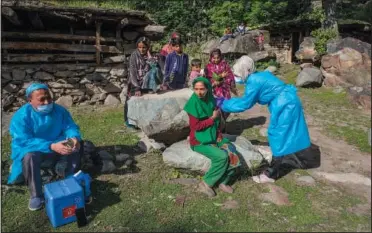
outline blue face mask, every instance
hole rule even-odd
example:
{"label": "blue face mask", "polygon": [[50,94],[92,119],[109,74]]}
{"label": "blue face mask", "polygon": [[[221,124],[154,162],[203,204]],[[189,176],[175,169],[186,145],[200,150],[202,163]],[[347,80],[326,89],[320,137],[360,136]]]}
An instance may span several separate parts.
{"label": "blue face mask", "polygon": [[43,105],[38,106],[36,110],[39,112],[43,114],[47,114],[51,112],[53,109],[53,103],[49,103],[51,104]]}

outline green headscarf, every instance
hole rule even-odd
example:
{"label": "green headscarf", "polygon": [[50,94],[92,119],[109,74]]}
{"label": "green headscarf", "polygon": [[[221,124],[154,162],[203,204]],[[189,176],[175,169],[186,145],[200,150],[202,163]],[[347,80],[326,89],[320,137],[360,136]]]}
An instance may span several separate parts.
{"label": "green headscarf", "polygon": [[[198,77],[192,82],[193,88],[197,82],[203,82],[207,89],[207,93],[204,99],[200,99],[194,92],[193,94],[185,105],[184,110],[189,114],[193,116],[198,119],[205,119],[212,116],[214,111],[216,107],[216,101],[212,93],[212,88],[211,84],[209,80],[203,77]],[[220,120],[216,119],[213,125],[201,131],[196,131],[195,136],[198,141],[202,144],[207,144],[216,143],[217,139],[217,130],[219,126]]]}

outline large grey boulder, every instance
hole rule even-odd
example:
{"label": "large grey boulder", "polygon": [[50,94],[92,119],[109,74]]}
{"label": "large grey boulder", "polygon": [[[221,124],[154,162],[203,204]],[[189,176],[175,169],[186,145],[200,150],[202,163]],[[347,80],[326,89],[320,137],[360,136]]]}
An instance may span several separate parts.
{"label": "large grey boulder", "polygon": [[317,86],[319,86],[318,87],[322,85],[322,77],[323,77],[322,73],[319,68],[313,67],[311,68],[304,68],[299,74],[296,81],[296,86],[300,87]]}
{"label": "large grey boulder", "polygon": [[138,97],[132,96],[128,102],[128,119],[129,123],[138,127],[144,132],[146,136],[153,139],[157,142],[162,142],[168,145],[186,138],[189,132],[189,120],[187,114],[183,110],[184,106],[193,93],[191,89],[186,88],[179,90],[171,91],[161,94],[148,94]]}
{"label": "large grey boulder", "polygon": [[361,53],[365,53],[366,54],[371,58],[371,44],[362,41],[351,37],[345,37],[347,38],[339,39],[335,39],[328,41],[327,46],[327,53],[335,53],[345,48],[351,48]]}
{"label": "large grey boulder", "polygon": [[[210,160],[206,157],[198,153],[191,150],[189,142],[187,140],[183,140],[172,145],[166,149],[163,153],[163,159],[164,163],[168,165],[176,168],[180,168],[193,170],[198,171],[207,171],[210,166]],[[243,168],[255,169],[257,168],[266,161],[271,161],[271,153],[261,153],[259,149],[250,143],[250,141],[245,138],[241,136],[229,135],[224,135],[224,137],[227,137],[236,147],[241,156],[240,157],[242,164]]]}
{"label": "large grey boulder", "polygon": [[248,33],[244,35],[240,35],[234,38],[231,38],[227,40],[222,43],[219,42],[221,38],[217,38],[209,41],[204,44],[202,48],[203,53],[208,54],[213,50],[213,49],[218,48],[221,50],[222,54],[229,54],[227,53],[236,54],[247,54],[255,52],[258,52],[259,50],[258,46],[254,39],[255,34],[251,33]]}
{"label": "large grey boulder", "polygon": [[303,42],[301,43],[298,51],[296,51],[295,55],[297,59],[302,60],[308,60],[315,61],[319,59],[317,51],[315,49],[315,38],[311,37],[305,37]]}

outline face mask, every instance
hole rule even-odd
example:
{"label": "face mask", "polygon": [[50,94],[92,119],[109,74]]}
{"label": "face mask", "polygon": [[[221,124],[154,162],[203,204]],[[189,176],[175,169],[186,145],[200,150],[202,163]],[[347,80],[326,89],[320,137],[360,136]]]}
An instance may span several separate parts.
{"label": "face mask", "polygon": [[38,106],[37,109],[37,111],[41,113],[46,114],[50,113],[53,109],[53,103],[50,103],[50,104]]}

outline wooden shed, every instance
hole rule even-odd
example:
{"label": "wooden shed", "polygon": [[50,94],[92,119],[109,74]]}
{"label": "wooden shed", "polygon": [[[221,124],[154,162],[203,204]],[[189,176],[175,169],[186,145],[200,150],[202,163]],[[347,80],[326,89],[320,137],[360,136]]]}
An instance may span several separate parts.
{"label": "wooden shed", "polygon": [[135,42],[138,37],[142,36],[146,36],[153,40],[157,40],[162,38],[165,26],[155,25],[154,21],[149,18],[145,12],[124,10],[115,10],[91,8],[77,8],[53,6],[37,1],[29,1],[1,0],[2,10],[1,30],[2,42],[2,63],[32,63],[65,62],[93,62],[100,64],[110,60],[106,59],[113,56],[124,57],[132,52],[135,48]]}

